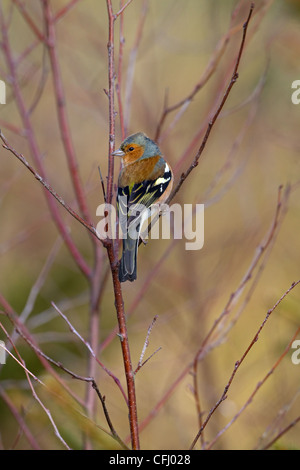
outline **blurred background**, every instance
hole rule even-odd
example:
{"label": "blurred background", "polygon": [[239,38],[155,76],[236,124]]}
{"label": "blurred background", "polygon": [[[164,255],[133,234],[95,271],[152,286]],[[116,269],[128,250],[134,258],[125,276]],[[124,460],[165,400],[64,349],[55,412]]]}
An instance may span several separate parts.
{"label": "blurred background", "polygon": [[[201,345],[234,293],[230,306],[215,329],[198,361],[196,381],[203,419],[220,398],[237,362],[244,354],[268,312],[295,281],[300,278],[299,200],[300,191],[299,134],[300,105],[292,104],[292,82],[300,79],[299,60],[300,40],[300,1],[256,1],[239,70],[239,77],[211,133],[201,159],[172,202],[205,205],[205,238],[202,250],[186,251],[184,240],[151,240],[139,249],[137,282],[122,285],[133,364],[138,364],[149,326],[157,315],[144,359],[157,352],[135,375],[142,449],[188,449],[199,429],[192,364]],[[242,38],[242,26],[249,13],[250,1],[194,0],[133,0],[115,23],[115,68],[119,79],[126,134],[142,131],[157,139],[178,180],[194,159],[208,124],[229,83]],[[89,285],[69,254],[51,218],[41,185],[11,153],[0,148],[0,293],[22,318],[42,351],[79,375],[87,375],[88,350],[50,304],[56,304],[84,339],[89,340]],[[289,344],[300,323],[300,287],[295,287],[272,313],[231,384],[227,399],[219,406],[205,429],[203,442],[210,443],[243,406],[245,410],[217,440],[213,449],[261,449],[300,415],[299,382],[300,365],[293,364]],[[89,208],[95,226],[99,221],[95,210],[103,201],[98,165],[106,182],[108,154],[108,81],[107,56],[108,24],[106,2],[94,0],[72,2],[52,0],[50,5],[55,15],[68,5],[74,5],[55,22],[58,54],[70,127]],[[74,210],[78,210],[61,139],[48,54],[16,2],[4,0],[1,4],[19,84],[45,168],[47,181]],[[29,345],[15,336],[16,345],[29,370],[45,384],[34,383],[36,393],[52,415],[60,433],[71,448],[82,449],[87,438],[92,448],[119,448],[110,435],[99,401],[94,416],[87,419],[84,404],[87,386],[55,368],[56,376],[43,366]],[[0,370],[0,443],[2,448],[63,449],[44,410],[34,398],[23,369],[10,356]],[[108,272],[101,297],[98,358],[126,387],[119,338],[115,335],[116,319],[111,277]],[[6,82],[6,104],[0,104],[0,126],[8,142],[34,166],[2,47],[0,63],[0,78]],[[95,377],[118,435],[124,440],[129,436],[128,413],[124,399],[113,379],[98,365]],[[59,211],[85,261],[92,266],[94,253],[88,232],[59,206]],[[289,449],[300,448],[299,423],[278,439],[272,448]],[[25,10],[41,33],[44,29],[41,2],[27,0]],[[120,112],[116,95],[116,147],[121,141]],[[188,98],[198,86],[192,98],[161,119],[164,109]],[[272,368],[273,372],[246,407],[249,397]],[[11,335],[14,328],[3,313],[0,322]],[[272,230],[281,186],[281,205],[276,228]],[[108,263],[103,249],[103,273],[107,272]],[[266,250],[253,262],[270,235]],[[114,13],[120,9],[120,1],[112,1]],[[288,347],[288,352],[274,369],[274,365]],[[4,332],[0,329],[0,339],[8,343]],[[115,165],[115,182],[120,167]],[[119,63],[120,39],[123,49]]]}

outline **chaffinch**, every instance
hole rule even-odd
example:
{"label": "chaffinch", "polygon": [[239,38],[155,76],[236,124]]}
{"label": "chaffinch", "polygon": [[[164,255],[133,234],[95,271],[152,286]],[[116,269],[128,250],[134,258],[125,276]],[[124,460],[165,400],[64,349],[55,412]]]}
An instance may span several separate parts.
{"label": "chaffinch", "polygon": [[119,174],[118,185],[117,204],[120,223],[123,233],[123,249],[119,267],[119,279],[121,283],[127,280],[133,282],[137,277],[137,252],[139,241],[140,232],[144,222],[150,215],[150,207],[157,203],[156,209],[159,210],[160,205],[164,203],[170,194],[173,184],[173,174],[171,168],[164,159],[158,145],[143,133],[139,132],[128,137],[121,143],[120,148],[112,154],[123,158],[123,166]]}

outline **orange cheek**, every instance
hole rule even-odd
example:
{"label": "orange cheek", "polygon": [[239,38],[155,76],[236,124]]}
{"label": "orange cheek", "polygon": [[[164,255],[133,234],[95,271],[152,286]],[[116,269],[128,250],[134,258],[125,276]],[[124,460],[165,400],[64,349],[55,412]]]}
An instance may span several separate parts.
{"label": "orange cheek", "polygon": [[125,165],[136,161],[143,155],[144,151],[142,147],[138,148],[136,148],[136,149],[130,152],[126,153],[126,154],[123,158]]}

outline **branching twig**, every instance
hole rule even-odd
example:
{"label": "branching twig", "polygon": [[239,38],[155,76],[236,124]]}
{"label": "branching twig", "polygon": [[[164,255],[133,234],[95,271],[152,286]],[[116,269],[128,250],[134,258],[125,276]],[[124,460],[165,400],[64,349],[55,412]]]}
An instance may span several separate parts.
{"label": "branching twig", "polygon": [[[119,329],[118,335],[121,341],[121,345],[127,386],[129,414],[129,420],[132,449],[136,450],[140,448],[135,385],[127,329],[121,284],[118,275],[118,263],[114,247],[113,240],[109,240],[106,244],[107,253],[111,269],[116,310]],[[106,0],[109,26],[108,37],[108,86],[109,114],[109,142],[108,171],[106,197],[107,203],[111,205],[113,194],[114,158],[112,154],[115,146],[115,107],[114,103],[115,81],[114,46],[114,28],[115,22],[118,16],[114,14],[111,0]],[[131,2],[127,2],[119,12],[120,15]]]}
{"label": "branching twig", "polygon": [[261,332],[268,320],[270,316],[277,307],[282,301],[300,282],[300,280],[292,283],[288,290],[282,295],[274,305],[267,313],[263,321],[249,345],[239,360],[235,364],[233,371],[228,381],[220,398],[216,403],[211,409],[208,414],[206,418],[194,439],[190,447],[190,450],[194,448],[201,434],[205,428],[212,416],[216,410],[227,397],[228,391],[232,383],[239,368],[254,345],[258,340]]}
{"label": "branching twig", "polygon": [[291,429],[299,422],[300,422],[300,416],[299,416],[291,422],[283,429],[269,442],[268,442],[262,450],[266,450],[270,448],[280,437],[285,434]]}
{"label": "branching twig", "polygon": [[140,17],[138,22],[136,35],[134,43],[132,48],[130,52],[129,61],[127,69],[126,84],[125,90],[124,109],[125,107],[124,116],[124,132],[126,136],[129,128],[130,115],[131,111],[132,93],[134,73],[136,60],[139,46],[141,39],[144,26],[148,9],[148,4],[149,0],[143,0]]}
{"label": "branching twig", "polygon": [[35,170],[28,162],[23,155],[19,153],[9,144],[7,140],[0,129],[0,138],[4,145],[2,147],[8,150],[20,160],[27,168],[33,175],[44,187],[72,216],[93,234],[96,238],[100,239],[94,226],[93,226],[88,223],[77,214],[62,198]]}
{"label": "branching twig", "polygon": [[100,166],[98,166],[99,175],[101,183],[102,190],[104,202],[106,203],[107,201],[105,189],[104,183],[101,171]]}
{"label": "branching twig", "polygon": [[[6,305],[5,312],[9,319],[13,324],[20,335],[38,356],[62,370],[73,378],[81,381],[89,383],[95,391],[101,402],[105,416],[113,437],[117,439],[120,444],[126,449],[126,446],[120,438],[112,425],[105,402],[105,400],[102,396],[95,380],[93,377],[85,377],[78,374],[72,371],[66,367],[60,362],[53,359],[42,351],[33,341],[28,335],[24,326],[15,316],[11,310]],[[25,372],[27,371],[26,367],[15,358],[25,370]],[[57,311],[63,316],[64,316],[59,310],[55,305]],[[41,383],[42,383],[39,379],[34,376],[35,379]],[[71,331],[76,331],[73,326]],[[11,354],[9,350],[5,348],[9,354]],[[21,362],[24,361],[20,357]],[[27,372],[31,374],[30,370]],[[69,326],[71,324],[68,322]],[[45,409],[46,413],[48,411]],[[4,303],[2,298],[3,305]],[[1,295],[0,300],[1,302]]]}
{"label": "branching twig", "polygon": [[274,219],[273,220],[267,236],[264,242],[260,244],[256,251],[255,255],[252,260],[236,290],[231,294],[223,310],[213,324],[211,328],[202,343],[195,357],[194,365],[196,365],[205,348],[212,336],[212,335],[223,319],[228,315],[230,311],[237,302],[243,292],[245,287],[250,280],[256,267],[257,267],[260,260],[262,256],[266,251],[268,247],[273,239],[278,225],[279,217],[282,207],[282,201],[281,197],[282,191],[282,187],[279,187],[276,207]]}
{"label": "branching twig", "polygon": [[[223,429],[219,431],[215,437],[205,448],[207,450],[211,449],[214,445],[217,440],[239,417],[246,408],[247,406],[251,404],[255,396],[260,389],[265,383],[269,377],[273,374],[275,370],[289,351],[294,340],[298,335],[300,331],[300,327],[299,327],[288,344],[283,352],[262,380],[260,380],[246,402],[230,421]],[[273,439],[271,443],[275,442]]]}
{"label": "branching twig", "polygon": [[24,418],[12,401],[9,396],[2,387],[1,385],[0,388],[0,395],[3,400],[9,409],[16,420],[20,428],[26,437],[32,448],[32,449],[37,450],[41,450],[41,449],[35,438],[28,427]]}
{"label": "branching twig", "polygon": [[[58,55],[54,26],[80,0],[70,0],[55,13],[50,0],[42,0],[45,31],[39,29],[24,0],[13,0],[12,10],[17,7],[26,25],[34,35],[34,39],[15,59],[9,39],[9,21],[4,18],[0,3],[1,46],[7,66],[6,80],[10,83],[24,128],[3,121],[3,126],[15,133],[26,137],[34,164],[30,165],[25,158],[12,147],[0,131],[3,147],[17,157],[21,162],[43,186],[51,215],[74,260],[89,283],[90,295],[89,342],[76,330],[71,322],[54,303],[52,305],[68,325],[71,331],[88,348],[88,370],[85,376],[77,374],[42,352],[33,337],[17,316],[12,314],[4,301],[4,310],[19,334],[36,354],[44,366],[57,380],[61,380],[52,365],[62,370],[71,377],[87,383],[87,394],[84,400],[76,398],[89,414],[93,409],[93,403],[99,398],[111,435],[125,448],[113,425],[106,404],[105,396],[100,393],[94,373],[98,363],[113,379],[119,388],[128,406],[131,444],[132,449],[139,449],[139,433],[166,402],[178,385],[189,372],[193,371],[195,400],[199,417],[203,415],[200,408],[200,395],[197,385],[197,369],[199,361],[226,336],[249,300],[256,284],[252,276],[259,266],[258,277],[266,262],[266,251],[274,241],[282,207],[281,188],[278,197],[276,214],[268,237],[259,247],[238,287],[231,295],[225,307],[208,332],[193,359],[183,370],[142,424],[138,424],[137,407],[134,375],[160,348],[144,360],[155,317],[148,330],[143,349],[135,371],[132,366],[126,319],[139,304],[156,273],[178,241],[172,241],[155,267],[138,290],[129,309],[125,312],[122,289],[118,276],[117,242],[110,239],[102,240],[93,225],[90,217],[84,188],[80,179],[78,163],[67,118],[65,96]],[[26,106],[17,70],[22,61],[41,43],[49,53],[59,126],[80,215],[79,216],[47,182],[47,176],[31,120],[32,106]],[[115,147],[115,92],[117,97],[122,140],[127,132],[129,125],[135,63],[147,12],[148,0],[143,0],[142,13],[137,26],[136,37],[130,53],[124,104],[121,96],[123,55],[124,37],[124,12],[133,0],[120,0],[118,12],[113,12],[113,0],[106,0],[108,16],[108,87],[106,93],[108,99],[109,121],[108,170],[106,188],[99,168],[104,202],[111,205],[114,195],[114,158],[112,154]],[[110,268],[112,275],[113,291],[118,323],[118,333],[121,343],[127,389],[127,395],[118,378],[98,359],[99,349],[99,306]],[[192,162],[182,174],[167,203],[171,201],[199,162],[216,121],[221,115],[233,86],[237,80],[249,25],[254,6],[252,3],[247,19],[243,26],[243,34],[237,57],[229,68],[228,75],[223,79],[222,92],[215,99],[210,120],[206,119],[183,156],[187,157],[193,148],[199,147]],[[157,125],[156,140],[162,140],[177,122],[195,97],[216,70],[231,37],[241,29],[241,24],[234,25],[235,14],[244,2],[240,1],[233,14],[228,30],[220,40],[212,54],[206,69],[192,90],[187,91],[184,98],[170,106],[166,98],[162,115]],[[75,244],[53,198],[74,218],[88,230],[94,250],[93,267],[89,266]],[[213,414],[226,398],[237,371],[257,340],[270,315],[277,306],[300,281],[300,279],[288,289],[268,313],[250,344],[235,366],[221,397],[211,409],[204,421],[200,418],[198,432],[192,444],[193,449],[200,436],[204,440],[204,431]],[[211,448],[219,436],[234,422],[251,401],[262,385],[274,371],[286,353],[286,349],[262,381],[257,386],[241,410],[225,428],[221,430],[209,445]],[[61,437],[49,411],[38,398],[31,382],[30,373],[23,361],[15,358],[24,369],[33,395],[46,412],[57,435],[64,445],[69,448]],[[31,311],[44,275],[44,271],[33,288],[23,313],[24,319]],[[116,75],[114,54],[115,46],[115,24],[120,20],[118,75]],[[249,284],[250,288],[244,303],[234,319],[229,315]],[[272,446],[275,440],[298,423],[299,416],[277,435],[266,447]],[[43,74],[33,106],[37,104],[42,94],[45,76],[43,68]],[[216,187],[219,177],[223,175],[231,162],[229,158],[213,182],[212,187]],[[176,110],[175,115],[167,130],[162,134],[166,118]],[[103,269],[103,247],[107,250],[108,264],[107,271]],[[116,329],[103,341],[103,346],[107,345],[115,335]],[[224,329],[217,331],[223,320],[229,320]],[[239,145],[247,126],[233,145]],[[33,447],[38,447],[32,436],[27,433]],[[251,124],[254,114],[250,113],[247,125]],[[26,430],[19,416],[20,428]],[[185,158],[178,162],[175,173]]]}
{"label": "branching twig", "polygon": [[243,26],[243,35],[241,43],[235,65],[234,70],[230,82],[227,87],[223,97],[217,109],[210,120],[205,134],[200,147],[192,163],[188,169],[182,174],[179,181],[173,190],[169,198],[170,202],[178,192],[184,182],[192,171],[198,164],[201,156],[205,148],[208,139],[212,129],[228,97],[233,86],[236,82],[238,78],[238,72],[239,66],[243,51],[245,43],[248,26],[251,18],[254,7],[254,5],[252,2],[248,17],[246,21]]}
{"label": "branching twig", "polygon": [[[44,21],[45,25],[48,50],[50,59],[56,105],[60,132],[66,155],[72,181],[76,197],[82,215],[85,220],[91,223],[85,195],[79,173],[78,167],[78,163],[67,117],[65,96],[58,57],[56,45],[55,20],[52,14],[49,0],[42,0],[43,5]],[[94,238],[91,239],[95,242]]]}
{"label": "branching twig", "polygon": [[[188,169],[182,174],[179,180],[173,189],[169,197],[165,202],[169,204],[178,192],[185,181],[188,177],[194,168],[198,166],[200,158],[205,148],[210,135],[212,129],[215,123],[221,112],[233,86],[237,80],[239,75],[238,72],[240,63],[244,48],[248,26],[254,9],[254,5],[252,2],[250,9],[247,19],[243,26],[243,34],[239,50],[232,75],[230,81],[222,98],[215,112],[209,122],[203,139],[199,149],[192,162]],[[147,229],[147,233],[150,233],[151,227],[158,219],[159,215],[156,215],[153,219],[148,225]],[[190,97],[179,104],[179,106],[185,106],[189,101]],[[197,86],[192,94],[194,97],[193,93],[198,91]],[[159,134],[160,124],[157,131]]]}
{"label": "branching twig", "polygon": [[[292,398],[288,400],[288,402],[282,405],[278,411],[276,415],[272,421],[263,432],[259,439],[257,444],[253,448],[253,450],[264,449],[265,447],[264,441],[267,442],[268,437],[273,434],[273,438],[271,440],[273,440],[274,436],[278,434],[282,428],[283,424],[282,424],[284,419],[295,403],[299,400],[300,394],[300,387],[298,389]],[[270,442],[270,438],[269,441]]]}
{"label": "branching twig", "polygon": [[95,391],[101,402],[104,414],[110,430],[112,435],[119,443],[122,447],[123,449],[127,449],[128,451],[128,447],[126,445],[119,436],[114,427],[107,409],[104,396],[102,396],[99,390],[95,381],[92,381],[92,386]]}
{"label": "branching twig", "polygon": [[75,334],[86,347],[94,359],[109,376],[113,379],[120,390],[124,398],[127,405],[128,407],[128,401],[125,393],[121,384],[119,380],[101,361],[97,358],[96,354],[88,341],[85,340],[71,323],[69,320],[57,306],[53,301],[52,305],[55,309],[68,325],[72,333]]}
{"label": "branching twig", "polygon": [[[214,347],[222,341],[221,340],[228,332],[229,327],[226,330],[218,328],[223,320],[227,317],[242,294],[246,286],[252,277],[255,269],[266,251],[275,237],[277,227],[279,222],[279,218],[282,208],[282,201],[281,197],[282,193],[282,187],[279,187],[275,215],[265,241],[259,245],[254,257],[237,288],[231,295],[224,309],[215,321],[202,343],[194,359],[193,368],[193,373],[194,391],[198,420],[199,418],[199,429],[202,425],[202,415],[200,407],[200,403],[198,381],[198,373],[197,371],[200,358],[203,357],[204,351],[208,349],[209,340],[211,344],[210,348]],[[252,288],[239,312],[237,316],[239,316],[250,298],[253,291],[253,288]],[[213,343],[212,338],[214,331],[218,331],[219,336]],[[254,278],[253,284],[255,285],[256,278]],[[259,270],[257,275],[261,274],[261,270]],[[201,433],[201,439],[203,437]]]}
{"label": "branching twig", "polygon": [[[7,65],[8,73],[11,78],[12,87],[17,107],[19,111],[23,124],[28,143],[39,173],[41,179],[46,180],[45,171],[43,163],[28,111],[25,104],[18,80],[16,66],[17,65],[12,53],[8,34],[7,25],[4,18],[2,7],[0,3],[0,27],[2,34],[2,41],[1,45]],[[68,228],[64,224],[54,200],[47,190],[45,192],[46,198],[52,217],[70,252],[75,262],[86,277],[90,276],[91,270],[81,255],[70,235]]]}
{"label": "branching twig", "polygon": [[134,372],[135,375],[141,368],[144,365],[161,349],[161,346],[144,361],[143,360],[146,350],[149,344],[149,338],[153,327],[158,317],[156,314],[151,324],[148,329],[147,334],[142,351],[138,364]]}
{"label": "branching twig", "polygon": [[23,1],[17,0],[13,0],[13,3],[16,5],[25,21],[26,21],[29,27],[33,33],[38,39],[38,40],[43,42],[44,40],[44,36],[42,32],[39,29],[27,11]]}
{"label": "branching twig", "polygon": [[40,405],[47,415],[50,422],[54,430],[55,434],[65,447],[70,451],[70,448],[61,435],[57,427],[50,411],[43,403],[38,396],[33,386],[31,380],[32,376],[39,384],[44,385],[42,381],[35,376],[31,371],[29,371],[23,359],[19,353],[10,336],[0,322],[1,329],[2,328],[17,354],[19,358],[19,361],[6,347],[5,349],[14,360],[24,369],[28,383],[30,387],[33,396]]}
{"label": "branching twig", "polygon": [[[228,315],[231,309],[241,295],[245,287],[252,277],[255,268],[275,236],[280,214],[282,209],[282,202],[281,198],[282,188],[280,187],[278,192],[278,196],[275,213],[271,226],[265,239],[257,250],[254,257],[249,266],[238,287],[231,295],[224,309],[214,322],[212,326],[202,342],[201,345],[195,355],[193,363],[189,363],[170,386],[163,396],[156,405],[150,414],[140,424],[140,430],[145,428],[153,417],[157,415],[158,412],[169,398],[188,373],[193,369],[194,393],[196,398],[197,414],[200,420],[202,415],[199,404],[200,402],[197,381],[197,370],[198,362],[210,351],[209,342],[221,321]],[[177,240],[172,240],[174,244]],[[170,251],[171,243],[168,248]],[[217,343],[215,340],[215,346]]]}
{"label": "branching twig", "polygon": [[[184,98],[172,105],[168,106],[167,94],[166,96],[163,111],[158,123],[155,136],[155,141],[161,142],[166,135],[166,131],[163,136],[161,135],[163,126],[166,119],[169,114],[179,109],[180,117],[200,90],[205,86],[216,70],[217,66],[224,54],[225,50],[229,43],[230,38],[243,28],[243,24],[234,25],[233,22],[236,16],[236,12],[241,8],[241,1],[236,7],[232,15],[228,31],[224,34],[218,42],[215,49],[210,58],[209,62],[200,79],[189,94]],[[179,119],[177,114],[169,128],[169,129],[174,126],[175,121]]]}

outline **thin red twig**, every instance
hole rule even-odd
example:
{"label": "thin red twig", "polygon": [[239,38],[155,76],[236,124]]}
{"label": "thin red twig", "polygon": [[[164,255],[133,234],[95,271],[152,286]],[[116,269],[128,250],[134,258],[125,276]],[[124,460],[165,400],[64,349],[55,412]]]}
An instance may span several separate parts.
{"label": "thin red twig", "polygon": [[[225,50],[229,43],[231,37],[242,29],[244,23],[239,23],[238,25],[234,25],[234,20],[237,12],[240,8],[243,2],[239,2],[231,16],[231,19],[228,31],[224,34],[218,42],[214,51],[210,58],[206,68],[202,74],[200,79],[196,84],[191,92],[184,98],[172,105],[168,106],[167,94],[166,96],[163,111],[158,123],[155,136],[155,141],[162,141],[166,134],[162,135],[162,129],[166,119],[169,114],[181,108],[180,115],[182,115],[182,113],[192,101],[198,92],[205,86],[216,70],[219,63],[224,54]],[[172,123],[169,128],[173,126]]]}
{"label": "thin red twig", "polygon": [[254,9],[254,5],[252,2],[249,12],[248,17],[246,21],[243,26],[243,34],[242,39],[237,58],[235,64],[234,70],[230,81],[227,87],[223,97],[217,109],[210,120],[205,134],[200,147],[192,163],[189,167],[181,176],[179,181],[173,190],[168,200],[171,201],[177,193],[181,187],[184,182],[192,171],[198,164],[201,156],[206,146],[209,136],[214,125],[218,117],[221,112],[233,86],[236,82],[238,78],[238,71],[242,55],[244,48],[246,38],[248,26]]}
{"label": "thin red twig", "polygon": [[94,226],[89,224],[76,213],[62,198],[44,179],[41,175],[37,173],[33,167],[29,164],[23,155],[18,153],[8,142],[0,129],[0,138],[3,143],[3,148],[10,151],[14,155],[20,160],[33,175],[44,187],[72,216],[93,234],[96,238],[100,239]]}
{"label": "thin red twig", "polygon": [[72,181],[77,201],[81,212],[86,221],[90,222],[90,218],[85,195],[79,172],[78,164],[67,115],[65,95],[56,45],[55,19],[52,13],[49,0],[43,0],[43,10],[47,41],[52,73],[55,99],[60,132],[66,155]]}
{"label": "thin red twig", "polygon": [[5,309],[5,313],[16,329],[19,334],[33,350],[41,360],[45,360],[49,363],[57,367],[62,370],[73,378],[82,381],[87,382],[96,393],[101,403],[105,417],[109,426],[112,436],[120,443],[123,448],[126,448],[126,446],[120,438],[115,430],[113,426],[105,403],[105,399],[102,395],[100,391],[94,378],[92,377],[85,377],[78,374],[72,371],[66,367],[60,362],[53,359],[43,352],[37,345],[34,340],[30,337],[29,333],[24,325],[19,320],[13,311],[10,306],[6,301],[0,293],[0,301]]}
{"label": "thin red twig", "polygon": [[29,14],[23,2],[19,0],[13,0],[13,3],[16,5],[24,19],[27,23],[29,27],[40,42],[40,41],[44,42],[44,38],[45,39],[43,34],[39,29]]}
{"label": "thin red twig", "polygon": [[[2,50],[3,50],[11,80],[12,87],[16,102],[23,124],[24,129],[30,149],[37,166],[37,170],[41,178],[45,181],[45,171],[43,163],[28,111],[25,104],[18,80],[15,61],[12,54],[7,28],[4,18],[2,8],[0,3],[0,24],[2,35]],[[74,260],[84,275],[88,277],[91,271],[74,242],[59,212],[56,204],[53,198],[48,191],[45,191],[46,198],[52,217],[70,252]]]}

